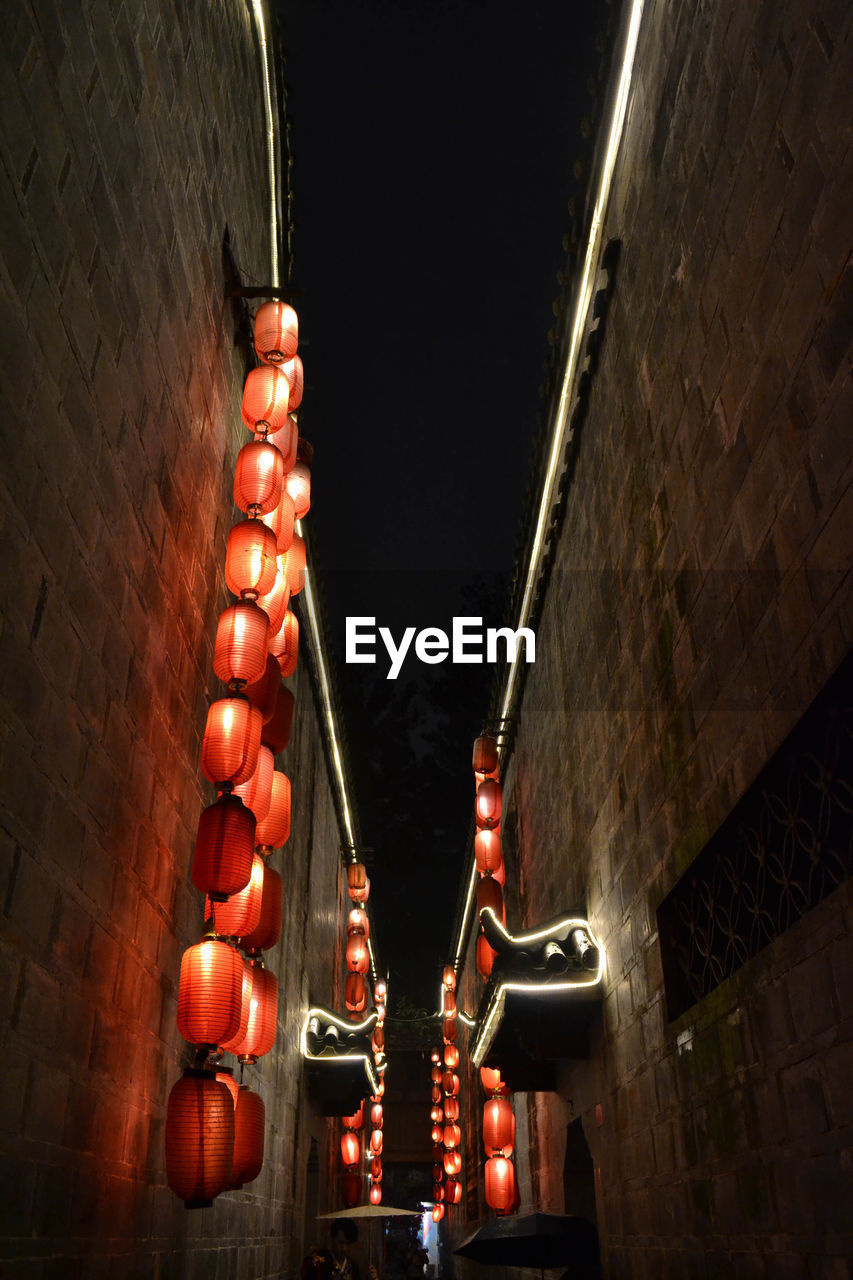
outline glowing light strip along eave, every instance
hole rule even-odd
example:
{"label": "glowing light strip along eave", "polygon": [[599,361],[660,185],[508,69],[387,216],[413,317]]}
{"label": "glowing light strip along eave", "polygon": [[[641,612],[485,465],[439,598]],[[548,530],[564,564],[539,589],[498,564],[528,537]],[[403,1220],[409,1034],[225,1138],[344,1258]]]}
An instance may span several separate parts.
{"label": "glowing light strip along eave", "polygon": [[262,74],[266,129],[268,164],[268,172],[270,187],[270,232],[272,285],[279,287],[278,237],[278,202],[276,128],[272,102],[272,91],[270,82],[268,45],[262,0],[253,0],[253,8],[261,53]]}

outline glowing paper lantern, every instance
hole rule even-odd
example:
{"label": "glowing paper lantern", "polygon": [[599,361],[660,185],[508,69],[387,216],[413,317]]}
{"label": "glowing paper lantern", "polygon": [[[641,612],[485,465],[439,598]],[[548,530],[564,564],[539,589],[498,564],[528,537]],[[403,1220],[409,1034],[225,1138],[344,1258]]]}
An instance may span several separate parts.
{"label": "glowing paper lantern", "polygon": [[260,854],[254,853],[251,874],[248,885],[241,891],[231,896],[224,902],[212,904],[213,930],[221,936],[241,938],[253,932],[260,920],[264,874],[264,863]]}
{"label": "glowing paper lantern", "polygon": [[502,863],[501,839],[499,829],[484,829],[477,832],[474,841],[474,848],[477,870],[481,875],[493,873]]}
{"label": "glowing paper lantern", "polygon": [[430,1059],[433,1064],[438,1064],[441,1060],[439,1052],[437,1050],[433,1050],[430,1055]]}
{"label": "glowing paper lantern", "polygon": [[473,750],[472,765],[474,772],[484,778],[488,775],[494,774],[498,766],[498,743],[492,736],[482,735],[475,740]]}
{"label": "glowing paper lantern", "polygon": [[226,551],[225,575],[226,585],[235,595],[251,599],[269,593],[274,587],[278,567],[276,537],[272,530],[259,519],[249,518],[235,524],[229,533]]}
{"label": "glowing paper lantern", "polygon": [[498,920],[503,920],[504,910],[503,894],[499,883],[490,875],[486,875],[480,878],[477,887],[477,914],[488,907],[493,911]]}
{"label": "glowing paper lantern", "polygon": [[456,1150],[452,1150],[445,1153],[443,1159],[443,1165],[445,1174],[449,1177],[454,1177],[461,1172],[462,1164],[462,1160],[461,1153]]}
{"label": "glowing paper lantern", "polygon": [[435,1183],[433,1187],[433,1200],[437,1203],[443,1202],[444,1198],[444,1186],[440,1183]]}
{"label": "glowing paper lantern", "polygon": [[443,1219],[445,1212],[445,1206],[441,1203],[433,1204],[432,1215],[432,1220],[437,1223]]}
{"label": "glowing paper lantern", "polygon": [[261,952],[269,949],[277,943],[280,937],[282,924],[283,886],[282,876],[274,868],[265,862],[260,917],[257,927],[242,938],[242,946],[246,952]]}
{"label": "glowing paper lantern", "polygon": [[371,1183],[369,1194],[370,1203],[373,1205],[380,1205],[382,1201],[382,1188],[380,1184],[376,1183]]}
{"label": "glowing paper lantern", "polygon": [[278,365],[292,358],[296,352],[298,344],[298,319],[296,311],[287,303],[281,300],[264,302],[259,308],[254,318],[254,344],[257,355],[265,364]]}
{"label": "glowing paper lantern", "polygon": [[[271,750],[262,744],[259,749],[258,760],[254,772],[247,781],[234,788],[234,793],[241,798],[245,806],[254,814],[257,824],[262,824],[270,810],[274,765],[274,760]],[[257,833],[255,838],[257,843]]]}
{"label": "glowing paper lantern", "polygon": [[374,1006],[377,1014],[377,1026],[381,1027],[384,1022],[386,1014],[386,1007],[383,1003],[376,1001]]}
{"label": "glowing paper lantern", "polygon": [[242,958],[235,949],[222,941],[208,938],[184,951],[180,971],[177,1016],[178,1030],[185,1039],[194,1045],[214,1047],[234,1034],[239,1027],[241,1010],[243,971]]}
{"label": "glowing paper lantern", "polygon": [[381,1156],[375,1156],[371,1158],[370,1165],[370,1175],[374,1182],[381,1182],[383,1174],[382,1161]]}
{"label": "glowing paper lantern", "polygon": [[275,1039],[278,1002],[278,985],[275,973],[256,964],[253,969],[249,1017],[245,1034],[239,1041],[231,1040],[221,1042],[221,1047],[232,1052],[244,1063],[253,1063],[271,1049]]}
{"label": "glowing paper lantern", "polygon": [[254,816],[238,796],[222,794],[216,802],[202,811],[199,820],[192,864],[192,879],[195,886],[215,899],[221,899],[244,889],[250,881],[256,826]]}
{"label": "glowing paper lantern", "polygon": [[280,502],[284,486],[284,460],[280,451],[270,440],[255,439],[242,447],[238,455],[235,471],[233,492],[234,502],[243,512],[250,512],[256,516],[272,512]]}
{"label": "glowing paper lantern", "polygon": [[446,1070],[442,1076],[442,1086],[445,1094],[449,1097],[454,1097],[458,1095],[460,1084],[459,1076],[454,1071]]}
{"label": "glowing paper lantern", "polygon": [[167,1181],[171,1189],[189,1208],[207,1205],[231,1184],[234,1144],[235,1110],[231,1095],[225,1084],[206,1074],[187,1073],[176,1082],[171,1091],[168,1102],[165,1135]]}
{"label": "glowing paper lantern", "polygon": [[450,992],[454,992],[456,988],[456,978],[455,971],[452,965],[446,965],[443,970],[442,979],[442,983],[446,991]]}
{"label": "glowing paper lantern", "polygon": [[455,994],[451,991],[445,990],[443,994],[443,1013],[445,1018],[453,1020],[457,1015],[457,1008]]}
{"label": "glowing paper lantern", "polygon": [[311,481],[311,466],[313,458],[313,449],[307,441],[300,438],[298,448],[297,461],[287,474],[285,484],[286,490],[293,500],[296,518],[300,520],[304,518],[310,509]]}
{"label": "glowing paper lantern", "polygon": [[457,1026],[455,1020],[448,1018],[444,1018],[442,1025],[443,1039],[446,1044],[455,1042],[457,1034]]}
{"label": "glowing paper lantern", "polygon": [[373,1155],[381,1155],[383,1148],[383,1134],[381,1129],[374,1129],[371,1134],[370,1143],[370,1150]]}
{"label": "glowing paper lantern", "polygon": [[455,1044],[448,1044],[444,1050],[444,1065],[452,1070],[458,1066],[459,1062],[459,1051]]}
{"label": "glowing paper lantern", "polygon": [[283,846],[289,838],[291,826],[291,786],[288,777],[282,772],[274,770],[272,774],[269,811],[264,819],[257,824],[255,836],[256,847],[266,853]]}
{"label": "glowing paper lantern", "polygon": [[453,1149],[458,1148],[461,1142],[461,1130],[459,1125],[455,1123],[445,1123],[443,1133],[443,1141],[446,1149]]}
{"label": "glowing paper lantern", "polygon": [[382,1128],[383,1122],[383,1107],[381,1102],[374,1102],[371,1107],[371,1124],[374,1129],[378,1129]]}
{"label": "glowing paper lantern", "polygon": [[357,934],[362,934],[366,939],[369,938],[369,919],[366,912],[360,907],[356,906],[351,909],[348,916],[347,931],[348,935]]}
{"label": "glowing paper lantern", "polygon": [[298,409],[301,403],[304,389],[304,370],[300,355],[296,355],[291,359],[285,360],[280,366],[288,380],[290,389],[289,396],[289,406],[291,411]]}
{"label": "glowing paper lantern", "polygon": [[257,680],[263,675],[266,664],[269,635],[269,621],[265,612],[254,603],[247,600],[230,606],[223,611],[218,621],[215,641],[213,665],[216,675],[225,683],[245,684]]}
{"label": "glowing paper lantern", "polygon": [[255,770],[261,741],[262,721],[261,712],[244,697],[236,695],[214,701],[209,708],[202,746],[201,765],[206,777],[219,786],[227,784],[238,785],[248,780]]}
{"label": "glowing paper lantern", "polygon": [[515,1183],[514,1166],[510,1160],[502,1156],[494,1156],[487,1160],[485,1166],[485,1198],[490,1207],[500,1214],[505,1214],[511,1211],[515,1195]]}
{"label": "glowing paper lantern", "polygon": [[489,1093],[495,1094],[499,1092],[503,1092],[506,1088],[502,1081],[499,1068],[484,1067],[480,1067],[480,1077],[483,1088]]}
{"label": "glowing paper lantern", "polygon": [[345,985],[345,1002],[348,1010],[359,1013],[363,1012],[367,1003],[367,989],[363,975],[356,973],[347,973]]}
{"label": "glowing paper lantern", "polygon": [[485,937],[482,931],[477,938],[476,951],[476,965],[479,972],[483,978],[488,979],[491,974],[494,960],[497,954],[492,948]]}
{"label": "glowing paper lantern", "polygon": [[430,1114],[430,1119],[432,1123],[436,1125],[443,1124],[444,1118],[444,1111],[442,1107],[438,1105],[434,1105],[431,1109]]}
{"label": "glowing paper lantern", "polygon": [[380,1001],[385,1001],[387,994],[387,985],[384,979],[379,979],[375,985],[375,998]]}
{"label": "glowing paper lantern", "polygon": [[362,903],[367,900],[369,882],[364,864],[355,861],[347,866],[348,893],[353,902]]}
{"label": "glowing paper lantern", "polygon": [[286,678],[292,674],[296,668],[298,657],[299,625],[295,614],[288,609],[285,614],[281,628],[269,641],[270,652],[277,658],[282,676]]}
{"label": "glowing paper lantern", "polygon": [[487,778],[477,786],[476,799],[476,822],[479,827],[491,828],[496,826],[500,820],[502,804],[502,795],[500,783],[493,779]]}
{"label": "glowing paper lantern", "polygon": [[444,1104],[445,1120],[454,1122],[458,1122],[460,1113],[460,1106],[458,1097],[450,1096],[445,1098]]}
{"label": "glowing paper lantern", "polygon": [[241,409],[242,420],[249,429],[261,435],[274,434],[287,424],[290,396],[290,385],[286,376],[279,368],[261,367],[250,371],[244,384]]}
{"label": "glowing paper lantern", "polygon": [[[243,968],[241,990],[241,1005],[239,1027],[228,1043],[240,1043],[244,1038],[248,1028],[251,1011],[251,1000],[254,982],[255,967],[245,957],[241,957]],[[220,1045],[220,1050],[226,1046]]]}
{"label": "glowing paper lantern", "polygon": [[236,1189],[258,1177],[263,1166],[265,1117],[265,1109],[263,1101],[257,1093],[241,1085],[239,1091],[235,1112],[233,1179],[232,1186]]}
{"label": "glowing paper lantern", "polygon": [[385,1037],[384,1028],[377,1023],[372,1034],[371,1047],[374,1055],[380,1055],[384,1053],[385,1043]]}
{"label": "glowing paper lantern", "polygon": [[363,933],[354,933],[349,936],[346,948],[346,962],[348,970],[353,973],[366,974],[369,967],[369,953],[367,943]]}
{"label": "glowing paper lantern", "polygon": [[443,1169],[441,1163],[436,1162],[433,1166],[433,1182],[440,1182],[443,1177]]}
{"label": "glowing paper lantern", "polygon": [[439,1145],[443,1144],[443,1127],[439,1122],[431,1128],[431,1138],[433,1143]]}
{"label": "glowing paper lantern", "polygon": [[436,1084],[432,1086],[431,1095],[431,1100],[434,1105],[438,1105],[442,1101],[443,1095],[440,1084]]}
{"label": "glowing paper lantern", "polygon": [[277,558],[277,568],[275,581],[273,587],[269,593],[257,597],[256,603],[266,616],[268,620],[267,649],[269,645],[269,640],[280,631],[290,600],[290,588],[285,569],[284,558],[280,554]]}
{"label": "glowing paper lantern", "polygon": [[215,1071],[215,1079],[226,1086],[228,1089],[235,1107],[238,1095],[238,1086],[230,1069],[223,1069]]}
{"label": "glowing paper lantern", "polygon": [[361,1145],[357,1134],[348,1130],[341,1136],[341,1158],[344,1165],[351,1166],[358,1164],[361,1156]]}
{"label": "glowing paper lantern", "polygon": [[278,556],[282,557],[290,548],[294,532],[295,510],[292,499],[283,486],[281,497],[278,504],[269,512],[261,516],[262,521],[269,527],[275,536]]}
{"label": "glowing paper lantern", "polygon": [[296,700],[291,690],[281,682],[281,676],[279,673],[277,699],[271,718],[262,730],[261,740],[276,756],[289,745]]}
{"label": "glowing paper lantern", "polygon": [[462,1194],[462,1188],[461,1183],[454,1179],[449,1179],[445,1186],[445,1203],[455,1205],[460,1203]]}
{"label": "glowing paper lantern", "polygon": [[294,533],[291,545],[285,556],[285,570],[292,597],[296,595],[304,589],[306,561],[306,548],[304,539],[299,535]]}
{"label": "glowing paper lantern", "polygon": [[440,1085],[441,1081],[442,1071],[440,1066],[436,1064],[431,1069],[431,1080],[434,1085]]}
{"label": "glowing paper lantern", "polygon": [[[278,695],[278,688],[281,681],[281,677],[277,659],[272,654],[267,653],[265,668],[258,680],[247,684],[242,691],[246,698],[261,711],[262,720],[265,727],[275,711]],[[264,729],[262,729],[262,743],[264,739]]]}
{"label": "glowing paper lantern", "polygon": [[509,1099],[504,1097],[494,1097],[485,1102],[483,1114],[483,1142],[487,1156],[509,1156],[513,1150],[515,1138],[515,1119],[512,1105]]}

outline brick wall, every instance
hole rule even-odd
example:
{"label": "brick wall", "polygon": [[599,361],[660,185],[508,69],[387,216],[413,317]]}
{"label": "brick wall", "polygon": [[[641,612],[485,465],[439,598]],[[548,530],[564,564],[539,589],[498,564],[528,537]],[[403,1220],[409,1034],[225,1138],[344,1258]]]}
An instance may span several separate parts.
{"label": "brick wall", "polygon": [[853,185],[849,99],[853,62],[850,7],[840,3],[695,3],[649,0],[643,19],[636,75],[604,238],[623,242],[607,329],[538,629],[537,662],[527,678],[505,793],[506,827],[515,830],[523,913],[509,924],[532,926],[561,909],[584,905],[607,950],[607,990],[590,1060],[564,1068],[558,1095],[531,1098],[531,1195],[545,1207],[558,1208],[565,1125],[579,1115],[594,1159],[607,1274],[612,1277],[842,1277],[853,1253],[850,1231],[850,885],[841,888],[677,1022],[667,1022],[656,920],[658,905],[837,667],[853,641],[850,563],[853,494],[851,340],[853,309],[850,208]]}
{"label": "brick wall", "polygon": [[282,762],[294,788],[294,835],[278,863],[286,881],[283,942],[271,954],[282,988],[277,1048],[249,1074],[267,1104],[266,1165],[260,1179],[203,1211],[187,1213],[165,1184],[163,1133],[166,1099],[187,1052],[174,1024],[180,953],[199,936],[203,903],[188,878],[198,812],[212,798],[197,766],[206,705],[220,690],[211,668],[214,622],[226,599],[222,572],[235,456],[245,434],[238,418],[244,356],[234,345],[235,316],[224,300],[223,240],[227,233],[241,271],[256,281],[268,278],[267,181],[258,55],[249,6],[228,0],[188,5],[152,0],[136,5],[26,0],[3,9],[0,220],[3,369],[0,420],[3,443],[0,830],[0,996],[3,1046],[0,1270],[4,1277],[277,1276],[300,1257],[308,1147],[328,1129],[305,1107],[296,1042],[305,999],[332,999],[330,965],[340,930],[339,839],[309,682],[297,672],[295,737]]}

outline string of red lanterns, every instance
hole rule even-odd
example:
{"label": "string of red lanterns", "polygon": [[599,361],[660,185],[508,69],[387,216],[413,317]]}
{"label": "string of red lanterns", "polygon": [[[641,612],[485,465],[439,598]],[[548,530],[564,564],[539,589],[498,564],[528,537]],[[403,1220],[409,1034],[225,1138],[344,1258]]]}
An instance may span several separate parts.
{"label": "string of red lanterns", "polygon": [[305,546],[293,529],[298,510],[306,513],[310,504],[310,445],[300,439],[293,411],[301,401],[303,382],[296,313],[287,303],[276,301],[262,304],[255,317],[254,340],[261,364],[247,375],[240,416],[254,437],[237,455],[233,499],[245,518],[237,521],[227,537],[225,583],[237,600],[221,612],[216,631],[212,667],[228,691],[209,706],[201,750],[201,769],[219,795],[200,815],[191,871],[194,886],[206,895],[207,918],[202,939],[185,951],[180,968],[177,1021],[180,1032],[196,1050],[196,1064],[173,1085],[167,1109],[166,1158],[168,1185],[190,1207],[210,1203],[221,1191],[237,1188],[258,1177],[263,1165],[265,1114],[262,1097],[217,1067],[224,1051],[232,1052],[244,1068],[270,1051],[275,1040],[278,1006],[277,976],[264,966],[263,953],[279,941],[282,923],[283,878],[266,860],[290,838],[291,792],[289,778],[275,767],[275,758],[288,744],[294,709],[293,694],[281,681],[296,669],[299,625],[287,605],[304,584]]}

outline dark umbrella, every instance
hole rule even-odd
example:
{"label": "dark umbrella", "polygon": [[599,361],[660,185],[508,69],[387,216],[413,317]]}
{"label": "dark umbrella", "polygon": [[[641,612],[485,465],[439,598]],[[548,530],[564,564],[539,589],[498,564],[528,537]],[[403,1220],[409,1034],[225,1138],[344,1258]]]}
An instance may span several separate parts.
{"label": "dark umbrella", "polygon": [[529,1214],[498,1217],[487,1223],[454,1250],[456,1254],[484,1264],[536,1268],[571,1267],[580,1276],[593,1274],[598,1261],[598,1240],[595,1226],[584,1217],[536,1212]]}

